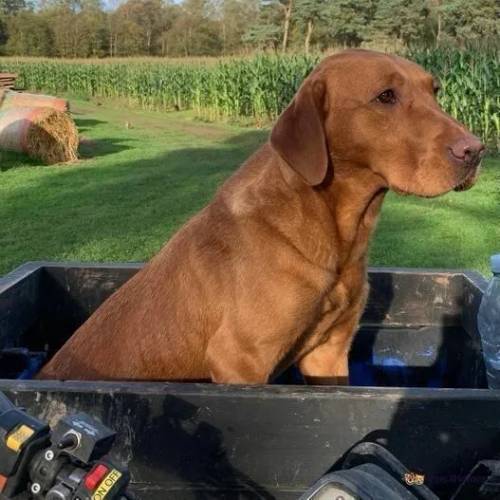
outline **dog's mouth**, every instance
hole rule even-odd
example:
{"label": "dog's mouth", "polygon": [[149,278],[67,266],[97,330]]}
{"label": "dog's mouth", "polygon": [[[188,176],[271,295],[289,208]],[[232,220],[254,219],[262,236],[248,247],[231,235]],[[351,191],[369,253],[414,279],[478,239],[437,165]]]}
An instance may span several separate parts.
{"label": "dog's mouth", "polygon": [[391,190],[395,192],[397,194],[403,196],[409,196],[413,194],[408,191],[404,190],[396,186],[391,186]]}
{"label": "dog's mouth", "polygon": [[433,193],[426,193],[425,190],[417,191],[410,190],[405,186],[404,188],[394,184],[390,184],[390,189],[397,194],[401,196],[417,196],[425,198],[434,198],[452,190],[458,192],[466,191],[472,188],[478,179],[481,167],[481,163],[476,164],[473,168],[469,168],[463,177],[456,182],[451,188],[448,183],[448,188],[442,191]]}
{"label": "dog's mouth", "polygon": [[472,188],[475,184],[479,175],[480,165],[479,165],[471,170],[460,183],[455,186],[453,190],[459,192],[466,191]]}

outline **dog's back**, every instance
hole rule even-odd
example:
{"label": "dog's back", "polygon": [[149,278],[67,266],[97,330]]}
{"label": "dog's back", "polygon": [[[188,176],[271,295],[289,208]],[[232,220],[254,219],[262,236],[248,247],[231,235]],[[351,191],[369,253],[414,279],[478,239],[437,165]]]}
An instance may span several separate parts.
{"label": "dog's back", "polygon": [[263,209],[273,204],[282,205],[273,188],[273,179],[279,183],[279,175],[267,168],[266,160],[269,156],[269,145],[265,145],[248,160],[222,187],[211,203],[184,225],[148,264],[102,304],[88,320],[82,325],[39,373],[38,378],[51,379],[88,379],[203,380],[211,378],[205,359],[208,339],[220,324],[224,307],[231,307],[238,292],[228,281],[234,277],[231,268],[240,266],[245,258],[245,245],[258,245],[250,227],[242,234],[242,219],[262,220],[252,212],[262,209],[262,205],[255,202],[254,196],[262,196],[262,188],[259,183],[265,182],[267,189],[273,191]]}

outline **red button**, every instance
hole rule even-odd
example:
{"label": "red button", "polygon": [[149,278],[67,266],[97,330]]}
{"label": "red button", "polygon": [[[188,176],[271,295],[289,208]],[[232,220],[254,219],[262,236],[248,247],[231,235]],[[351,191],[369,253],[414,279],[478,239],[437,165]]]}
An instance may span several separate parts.
{"label": "red button", "polygon": [[97,487],[106,475],[109,470],[106,466],[102,464],[97,464],[86,476],[84,482],[85,486],[88,490],[92,491],[97,488]]}
{"label": "red button", "polygon": [[7,477],[0,475],[0,494],[3,491],[5,486],[7,482]]}

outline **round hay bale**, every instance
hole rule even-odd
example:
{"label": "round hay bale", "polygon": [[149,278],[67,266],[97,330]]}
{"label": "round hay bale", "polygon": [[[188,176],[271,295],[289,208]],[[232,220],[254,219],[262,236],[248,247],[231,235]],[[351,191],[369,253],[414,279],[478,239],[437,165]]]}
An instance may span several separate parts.
{"label": "round hay bale", "polygon": [[55,97],[46,95],[26,93],[6,90],[1,97],[1,103],[0,108],[4,110],[21,107],[46,107],[55,109],[64,112],[69,112],[69,102],[65,99]]}
{"label": "round hay bale", "polygon": [[5,111],[0,111],[0,148],[2,149],[26,153],[30,156],[41,160],[47,164],[51,164],[72,161],[77,159],[78,133],[74,122],[66,113],[49,108],[13,108]]}

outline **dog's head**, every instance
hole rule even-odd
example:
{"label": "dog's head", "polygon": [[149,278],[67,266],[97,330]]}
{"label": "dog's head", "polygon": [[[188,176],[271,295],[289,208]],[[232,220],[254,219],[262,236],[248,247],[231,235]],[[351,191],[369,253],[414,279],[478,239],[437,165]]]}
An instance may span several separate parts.
{"label": "dog's head", "polygon": [[462,190],[473,186],[484,151],[484,145],[461,124],[441,110],[435,96],[440,88],[438,81],[416,64],[402,58],[370,51],[356,50],[341,53],[324,59],[304,82],[289,106],[281,115],[271,133],[271,144],[288,165],[293,169],[310,185],[319,185],[324,181],[329,168],[335,168],[335,162],[348,163],[356,167],[369,168],[383,179],[388,187],[398,192],[423,196],[436,196],[452,190]]}

